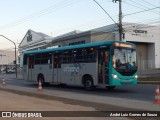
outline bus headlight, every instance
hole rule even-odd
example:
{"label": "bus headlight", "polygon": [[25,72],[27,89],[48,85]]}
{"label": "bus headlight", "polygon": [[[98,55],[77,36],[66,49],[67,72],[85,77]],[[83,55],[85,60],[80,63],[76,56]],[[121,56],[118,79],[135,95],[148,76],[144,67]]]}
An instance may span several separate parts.
{"label": "bus headlight", "polygon": [[118,76],[114,74],[112,74],[113,78],[118,79]]}
{"label": "bus headlight", "polygon": [[135,75],[136,80],[138,77],[138,75]]}

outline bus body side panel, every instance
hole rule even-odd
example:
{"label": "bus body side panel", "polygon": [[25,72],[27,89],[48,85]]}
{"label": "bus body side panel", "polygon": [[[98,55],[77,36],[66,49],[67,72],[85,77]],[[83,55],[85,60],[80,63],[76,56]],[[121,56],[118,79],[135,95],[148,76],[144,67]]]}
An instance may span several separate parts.
{"label": "bus body side panel", "polygon": [[53,82],[56,83],[61,83],[61,77],[62,79],[61,73],[62,69],[60,68],[54,68],[54,73],[53,71],[54,78]]}
{"label": "bus body side panel", "polygon": [[74,64],[62,64],[61,69],[61,71],[59,75],[59,79],[62,79],[58,81],[62,82],[60,83],[70,84],[74,84],[74,69],[75,71],[74,67],[75,68]]}
{"label": "bus body side panel", "polygon": [[45,82],[52,82],[52,66],[50,64],[47,64],[43,65],[36,65],[34,66],[34,70],[33,81],[37,81],[38,75],[41,74],[45,77],[44,78]]}
{"label": "bus body side panel", "polygon": [[61,81],[59,82],[69,84],[79,85],[82,85],[82,79],[83,75],[87,74],[91,76],[92,76],[94,83],[95,84],[97,85],[97,80],[96,82],[97,78],[96,74],[97,70],[94,68],[96,67],[96,63],[75,63],[73,64],[62,64],[62,68],[59,77],[61,77]]}
{"label": "bus body side panel", "polygon": [[33,81],[34,80],[33,76],[34,72],[34,69],[30,69],[29,70],[28,65],[24,65],[22,69],[22,78],[25,80],[29,81]]}

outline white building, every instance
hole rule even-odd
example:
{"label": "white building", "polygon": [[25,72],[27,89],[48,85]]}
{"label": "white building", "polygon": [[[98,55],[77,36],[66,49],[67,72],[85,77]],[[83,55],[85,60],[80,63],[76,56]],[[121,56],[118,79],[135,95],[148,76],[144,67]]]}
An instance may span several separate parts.
{"label": "white building", "polygon": [[[160,26],[152,26],[143,24],[127,23],[123,23],[124,35],[124,39],[122,40],[135,43],[137,47],[137,55],[139,67],[141,69],[145,69],[160,68]],[[115,40],[119,40],[119,38],[118,27],[114,24],[112,25],[106,26],[92,30],[93,31],[101,31],[106,32],[113,31],[113,32],[115,35]]]}
{"label": "white building", "polygon": [[13,61],[15,61],[15,51],[12,51],[0,50],[0,65],[6,65],[13,64]]}
{"label": "white building", "polygon": [[39,32],[35,32],[35,31],[29,29],[24,37],[21,42],[19,46],[19,48],[18,48],[20,53],[27,50],[31,50],[40,48],[45,46],[49,44],[48,43],[52,42],[51,40],[47,40],[49,36],[44,34],[44,33]]}
{"label": "white building", "polygon": [[150,68],[160,68],[160,25],[159,27],[157,26],[142,25],[138,24],[125,24],[127,25],[123,24],[125,25],[124,28],[126,32],[125,33],[125,40],[127,41],[134,42],[137,46],[137,54],[141,63],[142,70],[143,69],[145,69],[145,67]]}
{"label": "white building", "polygon": [[[62,46],[78,44],[83,44],[87,43],[92,42],[107,40],[119,40],[119,36],[118,29],[117,25],[113,24],[111,25],[110,25],[98,28],[88,31],[80,32],[82,31],[74,31],[55,37],[50,37],[42,33],[37,32],[30,30],[27,32],[20,45],[19,46],[19,51],[20,53],[26,50],[40,49],[45,48],[58,46]],[[139,69],[145,69],[160,68],[160,27],[158,26],[152,26],[139,24],[131,23],[123,23],[124,35],[124,41],[132,42],[136,44],[137,48],[137,57]]]}

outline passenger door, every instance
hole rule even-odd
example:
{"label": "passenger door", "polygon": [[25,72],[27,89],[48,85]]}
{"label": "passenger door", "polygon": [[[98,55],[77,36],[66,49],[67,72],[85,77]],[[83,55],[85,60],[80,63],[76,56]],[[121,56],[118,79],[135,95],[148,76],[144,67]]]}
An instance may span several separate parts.
{"label": "passenger door", "polygon": [[61,67],[61,54],[59,53],[54,53],[54,55],[53,60],[54,58],[53,63],[53,71],[54,75],[53,73],[54,77],[53,75],[54,80],[52,81],[56,82],[60,82],[61,78],[60,77],[61,71],[60,73]]}
{"label": "passenger door", "polygon": [[32,80],[31,81],[33,80],[34,68],[34,55],[30,55],[32,56],[28,56],[27,60],[28,72],[27,76],[28,80]]}
{"label": "passenger door", "polygon": [[103,84],[109,84],[109,49],[105,48],[100,48],[98,51],[98,83]]}

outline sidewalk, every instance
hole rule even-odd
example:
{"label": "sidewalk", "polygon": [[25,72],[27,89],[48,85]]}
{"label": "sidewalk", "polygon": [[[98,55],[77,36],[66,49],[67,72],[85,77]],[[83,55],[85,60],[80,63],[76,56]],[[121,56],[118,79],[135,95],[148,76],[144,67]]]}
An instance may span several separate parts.
{"label": "sidewalk", "polygon": [[147,70],[140,70],[138,71],[139,73],[138,72],[139,78],[152,77],[160,77],[160,69],[151,69]]}
{"label": "sidewalk", "polygon": [[[3,78],[7,79],[14,78],[15,79],[16,78],[16,74],[14,73],[12,74],[0,73],[0,79],[4,79]],[[19,71],[17,74],[17,79],[22,79],[22,75]]]}

